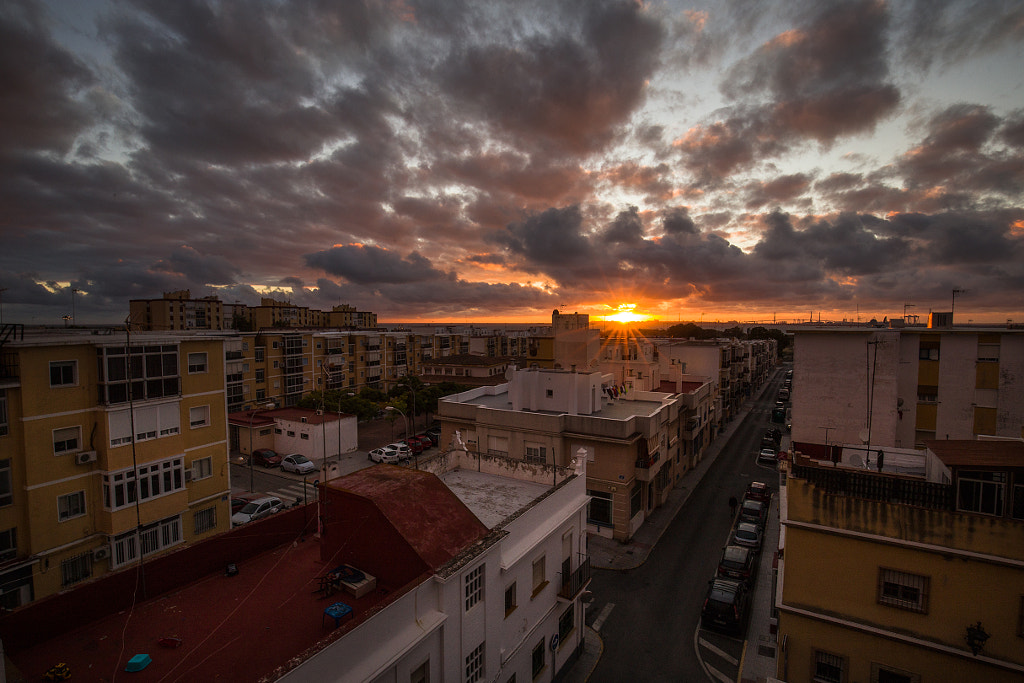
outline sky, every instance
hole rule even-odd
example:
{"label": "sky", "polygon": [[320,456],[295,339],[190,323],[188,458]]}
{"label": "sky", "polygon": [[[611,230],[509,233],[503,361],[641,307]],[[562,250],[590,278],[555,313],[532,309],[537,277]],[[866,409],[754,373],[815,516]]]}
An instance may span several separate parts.
{"label": "sky", "polygon": [[955,310],[957,322],[1024,322],[1024,3],[1005,1],[747,0],[697,2],[604,0],[344,0],[202,2],[197,0],[5,0],[0,13],[0,314],[5,322],[51,325],[123,323],[130,299],[157,298],[174,289],[257,306],[262,295],[323,311],[343,303],[378,314],[380,322],[547,321],[554,309],[603,317],[624,304],[665,321],[869,320]]}

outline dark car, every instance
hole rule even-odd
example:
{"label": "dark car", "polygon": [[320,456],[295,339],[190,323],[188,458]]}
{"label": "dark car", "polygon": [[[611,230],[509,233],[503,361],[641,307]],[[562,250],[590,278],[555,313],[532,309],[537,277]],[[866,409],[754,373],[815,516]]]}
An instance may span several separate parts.
{"label": "dark car", "polygon": [[745,497],[754,500],[765,502],[769,501],[772,496],[772,490],[770,486],[764,482],[754,481],[749,484]]}
{"label": "dark car", "polygon": [[252,464],[270,468],[280,466],[282,461],[282,456],[271,449],[255,449],[252,454]]}
{"label": "dark car", "polygon": [[441,434],[441,428],[438,426],[431,426],[424,432],[427,437],[431,440],[434,446],[438,446]]}
{"label": "dark car", "polygon": [[717,576],[721,578],[733,579],[745,582],[748,587],[752,585],[756,577],[758,555],[754,549],[738,545],[729,545],[724,548],[717,570]]}
{"label": "dark car", "polygon": [[707,629],[738,636],[743,633],[749,600],[749,594],[743,582],[729,579],[716,578],[709,582],[709,589],[702,607],[701,618],[701,627]]}
{"label": "dark car", "polygon": [[417,435],[422,441],[429,442],[430,446],[428,447],[436,447],[439,442],[439,432],[435,431],[436,432],[425,432]]}
{"label": "dark car", "polygon": [[745,497],[741,503],[740,508],[739,521],[753,523],[762,528],[767,524],[768,503],[766,502]]}

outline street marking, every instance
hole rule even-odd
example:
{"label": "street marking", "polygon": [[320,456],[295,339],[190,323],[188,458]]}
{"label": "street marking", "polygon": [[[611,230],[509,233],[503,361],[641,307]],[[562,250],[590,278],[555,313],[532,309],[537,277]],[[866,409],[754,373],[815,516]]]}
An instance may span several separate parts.
{"label": "street marking", "polygon": [[608,602],[604,607],[594,621],[592,627],[595,632],[599,632],[601,627],[616,604]]}
{"label": "street marking", "polygon": [[723,683],[735,683],[733,680],[712,666],[710,665],[705,665],[705,668],[708,674],[717,679]]}
{"label": "street marking", "polygon": [[729,663],[734,666],[738,665],[738,660],[722,650],[718,648],[708,641],[702,638],[698,638],[698,643]]}

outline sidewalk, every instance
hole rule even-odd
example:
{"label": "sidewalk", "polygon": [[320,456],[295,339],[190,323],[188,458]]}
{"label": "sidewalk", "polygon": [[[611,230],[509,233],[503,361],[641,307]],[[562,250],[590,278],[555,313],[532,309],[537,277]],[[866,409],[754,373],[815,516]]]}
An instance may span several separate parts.
{"label": "sidewalk", "polygon": [[[745,402],[737,415],[708,447],[697,466],[685,474],[680,485],[671,490],[666,501],[650,515],[629,541],[625,543],[599,536],[589,536],[588,551],[592,568],[620,570],[637,568],[645,562],[651,550],[659,540],[738,427],[749,415],[754,397]],[[598,632],[586,626],[584,650],[572,668],[561,680],[566,683],[585,683],[593,672],[603,651],[603,643]],[[768,631],[771,584],[759,575],[752,602],[754,609],[749,620],[748,637],[761,639]],[[774,658],[769,667],[764,656],[743,659],[738,680],[763,680],[766,675],[774,675]],[[772,515],[776,525],[769,524],[768,529],[778,533],[777,515]],[[770,383],[769,379],[758,394],[759,399]],[[771,560],[762,563],[771,571]],[[774,496],[772,505],[777,505],[778,496]]]}

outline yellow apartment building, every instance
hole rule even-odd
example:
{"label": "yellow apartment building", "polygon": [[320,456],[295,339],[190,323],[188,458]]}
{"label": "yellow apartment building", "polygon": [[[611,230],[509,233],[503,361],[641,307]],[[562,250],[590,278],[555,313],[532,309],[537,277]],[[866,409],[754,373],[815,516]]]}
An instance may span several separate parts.
{"label": "yellow apartment building", "polygon": [[7,610],[69,588],[94,577],[129,566],[143,558],[230,529],[229,482],[223,338],[209,335],[91,330],[26,331],[20,326],[8,326],[0,352],[0,555],[0,602]]}
{"label": "yellow apartment building", "polygon": [[777,677],[789,682],[844,683],[927,683],[951,681],[1024,681],[1024,444],[1020,441],[964,441],[928,441],[928,448],[918,456],[903,455],[898,467],[887,456],[883,470],[836,466],[797,454],[780,487],[781,533],[778,594]]}
{"label": "yellow apartment building", "polygon": [[174,330],[223,330],[231,325],[230,315],[225,320],[225,308],[222,302],[213,296],[192,300],[190,290],[178,291],[165,293],[161,299],[148,299],[130,300],[129,307],[133,330],[169,331]]}

